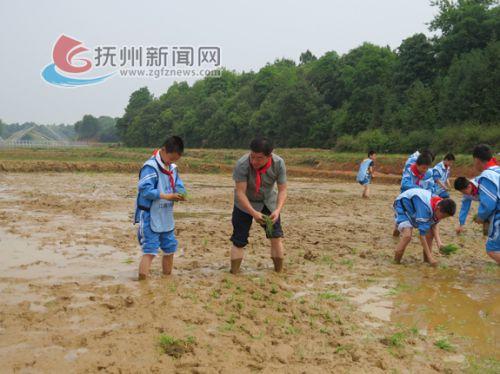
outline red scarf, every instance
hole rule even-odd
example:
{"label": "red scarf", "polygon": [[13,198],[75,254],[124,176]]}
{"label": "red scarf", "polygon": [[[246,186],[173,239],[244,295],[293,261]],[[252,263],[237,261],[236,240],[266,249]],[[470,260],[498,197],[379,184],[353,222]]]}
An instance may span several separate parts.
{"label": "red scarf", "polygon": [[431,197],[431,206],[433,214],[433,218],[436,223],[440,221],[436,218],[435,213],[437,206],[442,200],[442,198],[437,196],[433,196],[435,197]]}
{"label": "red scarf", "polygon": [[441,197],[435,196],[433,197],[431,197],[431,205],[433,212],[435,211],[438,204],[440,202],[443,200]]}
{"label": "red scarf", "polygon": [[159,167],[160,171],[168,176],[172,191],[175,191],[175,182],[173,176],[173,172],[165,168],[170,166],[168,164],[168,166],[164,164],[160,154],[160,149],[158,149],[153,152],[153,155],[155,158]]}
{"label": "red scarf", "polygon": [[491,167],[499,165],[498,164],[498,162],[494,156],[493,158],[492,158],[487,162],[485,166],[485,170]]}
{"label": "red scarf", "polygon": [[261,175],[265,174],[272,164],[272,156],[270,156],[267,162],[264,166],[259,169],[255,169],[251,163],[252,170],[253,169],[254,169],[256,173],[255,190],[257,195],[258,193],[259,195],[261,184]]}
{"label": "red scarf", "polygon": [[417,178],[416,184],[419,185],[420,181],[424,178],[425,174],[425,173],[421,175],[417,168],[417,164],[415,163],[411,165],[410,168],[413,173]]}
{"label": "red scarf", "polygon": [[478,188],[472,183],[470,183],[472,188],[471,191],[471,195],[475,197],[476,196],[478,195]]}

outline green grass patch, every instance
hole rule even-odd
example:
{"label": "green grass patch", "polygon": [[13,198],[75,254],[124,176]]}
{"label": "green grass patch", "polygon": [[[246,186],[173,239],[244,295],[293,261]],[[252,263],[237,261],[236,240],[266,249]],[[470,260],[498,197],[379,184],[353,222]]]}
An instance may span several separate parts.
{"label": "green grass patch", "polygon": [[445,338],[435,340],[434,345],[437,347],[443,350],[451,352],[455,350],[454,346]]}
{"label": "green grass patch", "polygon": [[180,358],[184,353],[193,353],[193,346],[197,343],[194,337],[190,336],[185,339],[179,339],[169,335],[161,334],[158,340],[158,344],[162,352],[166,354],[175,358]]}
{"label": "green grass patch", "polygon": [[344,299],[345,298],[341,295],[331,292],[323,292],[325,293],[320,293],[318,296],[318,298],[325,300],[343,301]]}

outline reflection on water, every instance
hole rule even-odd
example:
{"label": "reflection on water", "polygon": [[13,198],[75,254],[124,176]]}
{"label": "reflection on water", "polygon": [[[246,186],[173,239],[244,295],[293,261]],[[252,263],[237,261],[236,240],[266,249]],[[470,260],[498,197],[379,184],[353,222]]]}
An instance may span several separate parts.
{"label": "reflection on water", "polygon": [[392,274],[397,283],[395,295],[395,308],[391,315],[391,321],[409,326],[414,326],[426,331],[442,331],[455,334],[465,339],[469,346],[470,352],[483,356],[499,358],[500,336],[500,269],[494,265],[478,269],[434,269],[428,268],[410,269],[406,268]]}

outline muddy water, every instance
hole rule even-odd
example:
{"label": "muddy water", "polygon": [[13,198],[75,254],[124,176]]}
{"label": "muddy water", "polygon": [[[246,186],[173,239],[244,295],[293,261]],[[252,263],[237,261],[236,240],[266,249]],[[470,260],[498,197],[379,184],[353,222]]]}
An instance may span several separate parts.
{"label": "muddy water", "polygon": [[82,279],[99,278],[103,280],[113,280],[118,282],[131,281],[134,275],[127,264],[130,260],[125,254],[110,246],[100,245],[95,245],[76,247],[53,247],[49,249],[41,248],[37,239],[33,237],[26,239],[10,234],[4,230],[0,230],[0,273],[4,278],[41,279],[51,282],[55,280],[66,279]]}
{"label": "muddy water", "polygon": [[500,269],[493,264],[485,269],[470,269],[466,270],[452,269],[407,269],[403,272],[396,272],[391,276],[397,283],[392,292],[395,298],[395,307],[391,315],[391,321],[410,327],[414,326],[426,332],[430,331],[455,334],[464,338],[469,347],[470,351],[481,356],[498,357],[500,345]]}
{"label": "muddy water", "polygon": [[[175,207],[179,245],[172,277],[161,277],[161,261],[154,261],[149,282],[134,282],[140,253],[131,219],[135,194],[136,174],[36,174],[39,189],[32,190],[33,174],[6,174],[7,189],[0,191],[0,360],[5,371],[36,372],[200,372],[364,372],[457,373],[466,371],[473,363],[479,367],[474,372],[500,372],[498,357],[498,283],[500,273],[483,251],[484,239],[479,227],[470,226],[459,240],[454,233],[455,219],[441,223],[444,242],[461,244],[459,253],[441,259],[441,267],[432,270],[421,264],[421,249],[416,237],[409,246],[402,266],[393,265],[392,210],[391,203],[399,186],[373,186],[373,199],[361,201],[358,184],[290,178],[290,196],[286,208],[286,271],[280,275],[273,274],[264,232],[254,225],[240,276],[233,277],[228,272],[232,178],[228,175],[188,175],[184,179],[190,190],[190,200]],[[161,333],[180,339],[195,337],[194,351],[176,359],[159,353],[157,341]],[[433,344],[444,336],[456,349],[448,352]],[[391,345],[390,338],[398,333],[407,335],[399,346]]]}
{"label": "muddy water", "polygon": [[[500,346],[500,269],[492,264],[484,269],[432,269],[425,267],[414,269],[397,267],[382,278],[373,279],[369,282],[346,282],[342,292],[361,311],[372,319],[364,321],[365,326],[379,327],[386,321],[403,328],[417,328],[422,335],[445,336],[456,336],[465,342],[468,351],[481,357],[497,357]],[[326,284],[339,284],[338,280]]]}

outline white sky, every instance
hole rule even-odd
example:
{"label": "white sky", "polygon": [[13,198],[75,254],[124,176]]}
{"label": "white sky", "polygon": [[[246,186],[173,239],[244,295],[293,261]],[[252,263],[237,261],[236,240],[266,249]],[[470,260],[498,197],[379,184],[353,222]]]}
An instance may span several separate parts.
{"label": "white sky", "polygon": [[148,86],[155,95],[163,94],[175,79],[129,78],[116,77],[97,85],[69,89],[51,86],[42,80],[40,74],[43,67],[52,62],[52,47],[59,35],[65,34],[76,38],[91,50],[98,45],[142,45],[191,46],[216,45],[221,47],[221,64],[231,70],[258,70],[267,63],[282,57],[298,60],[300,53],[308,49],[318,56],[332,49],[342,54],[366,41],[395,48],[406,38],[417,32],[428,33],[427,24],[437,11],[428,0],[280,0],[162,1],[101,0],[63,1],[12,0],[0,2],[0,20],[2,28],[0,35],[0,118],[7,123],[31,121],[42,123],[74,123],[85,114],[121,116],[131,93],[139,87]]}

